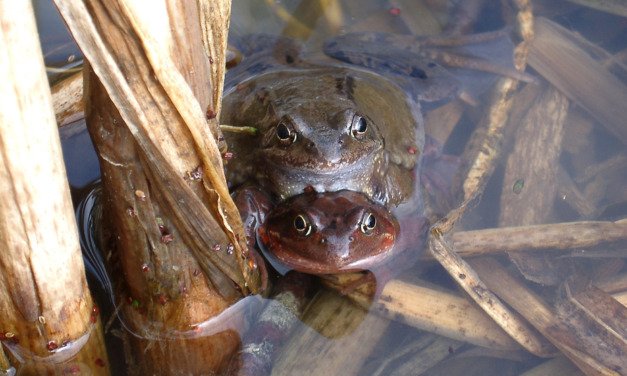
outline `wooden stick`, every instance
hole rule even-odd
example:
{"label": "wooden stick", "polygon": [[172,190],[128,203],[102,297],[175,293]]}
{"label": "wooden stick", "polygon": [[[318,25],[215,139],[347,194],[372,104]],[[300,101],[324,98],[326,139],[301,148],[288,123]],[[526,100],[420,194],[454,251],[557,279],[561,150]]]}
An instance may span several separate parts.
{"label": "wooden stick", "polygon": [[[100,327],[93,324],[98,320],[86,281],[72,205],[46,76],[31,2],[0,0],[0,78],[3,83],[0,87],[0,156],[0,225],[0,281],[0,339],[20,362],[32,362],[32,372],[41,373],[60,371],[61,364],[77,353],[76,359],[92,369],[93,374],[108,374],[108,362]],[[100,359],[97,365],[93,359]]]}
{"label": "wooden stick", "polygon": [[[516,278],[497,261],[491,258],[471,259],[471,264],[480,275],[488,287],[523,316],[566,356],[574,363],[587,375],[619,375],[627,366],[625,351],[626,347],[624,341],[616,343],[614,338],[608,338],[601,333],[588,333],[591,327],[582,328],[568,325],[563,315],[559,318],[554,311],[546,302]],[[574,322],[575,313],[571,310],[565,314]],[[601,325],[607,325],[601,320]]]}
{"label": "wooden stick", "polygon": [[392,280],[386,284],[380,297],[372,307],[373,311],[391,319],[405,323],[414,327],[447,337],[485,347],[503,350],[516,350],[521,349],[490,317],[480,310],[467,299],[445,291],[418,285],[411,284],[397,280]]}
{"label": "wooden stick", "polygon": [[627,240],[627,218],[614,222],[592,221],[557,223],[553,224],[509,227],[457,232],[451,235],[453,245],[459,255],[463,257],[470,257],[507,252],[528,251],[546,251],[550,250],[559,251],[571,249],[591,247],[607,243]]}
{"label": "wooden stick", "polygon": [[438,232],[436,228],[431,235],[429,245],[429,250],[438,261],[456,281],[487,314],[516,341],[528,351],[539,356],[551,356],[555,350],[532,328],[520,317],[501,302],[497,296],[493,294],[469,265],[456,254]]}
{"label": "wooden stick", "polygon": [[[212,73],[210,65],[224,66],[223,47],[217,36],[212,40],[216,45],[210,61],[203,43],[198,2],[163,1],[149,4],[141,1],[93,0],[56,0],[58,7],[93,69],[86,74],[85,96],[88,127],[99,155],[105,195],[106,219],[110,233],[104,244],[113,244],[128,290],[124,297],[133,302],[120,307],[127,328],[139,336],[131,338],[139,374],[172,373],[208,374],[221,372],[239,343],[239,336],[233,328],[242,327],[243,312],[228,312],[223,318],[234,325],[200,330],[244,294],[261,290],[261,274],[252,253],[246,249],[240,218],[226,187],[221,158],[216,141],[220,136],[212,86],[222,81],[211,76],[224,71],[219,69]],[[205,25],[206,30],[220,29],[225,39],[229,5],[213,3],[222,11],[203,15],[215,25]]]}
{"label": "wooden stick", "polygon": [[584,108],[623,143],[627,143],[627,129],[624,125],[623,104],[627,102],[627,90],[625,85],[605,68],[601,62],[597,62],[585,51],[579,46],[573,33],[554,22],[540,17],[537,23],[536,31],[537,35],[531,46],[529,58],[529,64],[570,99],[576,102]]}
{"label": "wooden stick", "polygon": [[346,375],[356,375],[381,336],[390,324],[388,320],[376,315],[367,315],[365,311],[346,298],[339,295],[335,292],[323,290],[314,300],[306,311],[303,321],[306,325],[299,327],[293,334],[276,361],[272,375],[285,375],[304,374],[315,370],[317,374],[326,375],[337,374],[339,370]]}
{"label": "wooden stick", "polygon": [[[174,2],[169,6],[151,7],[151,12],[145,12],[141,2],[121,2],[114,0],[90,1],[89,9],[79,0],[56,0],[57,5],[79,45],[90,62],[141,150],[152,167],[157,178],[172,188],[176,186],[184,197],[174,198],[170,201],[178,222],[190,239],[197,238],[208,243],[207,226],[212,220],[220,226],[234,248],[233,254],[205,252],[212,247],[203,247],[197,244],[191,247],[199,259],[208,258],[212,263],[220,265],[221,271],[238,284],[242,291],[257,290],[260,284],[258,271],[252,267],[256,265],[244,256],[245,243],[239,214],[228,192],[224,177],[221,156],[215,141],[219,134],[217,119],[205,119],[210,97],[199,93],[209,90],[203,70],[207,71],[209,62],[193,66],[193,76],[186,73],[190,71],[180,66],[194,64],[194,57],[187,57],[186,52],[173,56],[174,48],[189,48],[189,42],[200,42],[200,26],[192,21],[185,31],[193,35],[185,44],[177,43],[181,38],[163,30],[171,30],[171,25],[180,24],[180,18],[197,5]],[[196,170],[201,165],[202,176],[190,189],[183,177]],[[225,238],[212,229],[211,234],[214,240]],[[142,77],[146,79],[133,80],[126,77]],[[122,32],[118,27],[125,27],[128,33]],[[202,51],[204,47],[198,47],[194,51]]]}

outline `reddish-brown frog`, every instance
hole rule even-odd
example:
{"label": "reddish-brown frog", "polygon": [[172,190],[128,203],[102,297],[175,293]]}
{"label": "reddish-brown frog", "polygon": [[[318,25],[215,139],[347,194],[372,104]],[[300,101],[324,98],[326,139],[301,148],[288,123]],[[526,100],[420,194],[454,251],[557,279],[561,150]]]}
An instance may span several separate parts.
{"label": "reddish-brown frog", "polygon": [[424,192],[430,204],[436,201],[435,208],[448,211],[437,202],[450,200],[450,183],[460,163],[458,158],[441,154],[440,148],[429,138],[425,146],[425,154],[419,174],[420,179],[412,178],[412,183],[423,186],[415,188],[415,194],[398,206],[390,209],[371,200],[362,193],[344,190],[336,192],[316,192],[311,187],[301,194],[274,205],[270,197],[259,188],[248,186],[237,191],[235,195],[235,201],[242,214],[248,237],[249,247],[259,246],[268,260],[280,271],[294,270],[314,274],[331,274],[340,272],[360,270],[375,270],[402,255],[400,265],[395,265],[394,270],[398,271],[412,264],[410,260],[416,260],[425,241],[428,224],[422,200]]}
{"label": "reddish-brown frog", "polygon": [[399,235],[399,225],[395,218],[385,207],[376,204],[360,193],[345,190],[337,192],[315,193],[305,193],[286,200],[274,209],[259,228],[257,237],[258,243],[268,258],[290,269],[312,274],[329,274],[345,271],[368,269],[374,265],[381,263],[390,256]]}
{"label": "reddish-brown frog", "polygon": [[[423,213],[420,176],[429,186],[439,188],[445,185],[436,173],[416,172],[426,148],[420,102],[438,100],[456,92],[456,81],[439,66],[404,48],[386,48],[384,54],[377,52],[382,37],[375,33],[332,40],[325,47],[328,54],[353,64],[349,65],[327,60],[304,60],[296,47],[282,39],[276,45],[284,46],[259,52],[259,57],[231,71],[224,101],[223,123],[257,128],[258,137],[231,135],[229,142],[237,157],[227,165],[227,174],[233,185],[249,182],[271,195],[273,201],[260,202],[247,192],[241,192],[239,206],[249,229],[249,241],[252,247],[257,239],[268,255],[289,268],[319,274],[376,267],[413,242],[423,241],[427,222]],[[366,220],[356,217],[355,212],[380,214],[382,226],[373,229],[377,236],[357,236]],[[396,217],[406,230],[401,238],[387,223],[396,223]],[[408,213],[390,212],[397,207]],[[320,193],[304,193],[307,189]]]}

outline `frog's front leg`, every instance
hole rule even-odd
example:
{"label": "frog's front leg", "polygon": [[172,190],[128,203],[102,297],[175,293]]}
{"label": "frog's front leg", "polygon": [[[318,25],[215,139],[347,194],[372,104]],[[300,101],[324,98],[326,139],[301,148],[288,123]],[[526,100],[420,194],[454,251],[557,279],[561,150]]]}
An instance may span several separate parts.
{"label": "frog's front leg", "polygon": [[265,261],[256,248],[256,232],[260,225],[264,222],[266,217],[272,208],[272,201],[268,194],[257,188],[252,186],[245,186],[237,189],[232,195],[234,202],[238,209],[242,220],[245,234],[248,251],[254,258],[256,264],[260,269],[262,277],[262,291],[266,291],[268,282]]}
{"label": "frog's front leg", "polygon": [[239,211],[243,223],[247,244],[250,249],[254,249],[256,241],[256,232],[260,225],[264,222],[267,215],[271,210],[273,206],[272,201],[268,194],[258,188],[251,186],[244,186],[236,190],[233,194],[233,200]]}

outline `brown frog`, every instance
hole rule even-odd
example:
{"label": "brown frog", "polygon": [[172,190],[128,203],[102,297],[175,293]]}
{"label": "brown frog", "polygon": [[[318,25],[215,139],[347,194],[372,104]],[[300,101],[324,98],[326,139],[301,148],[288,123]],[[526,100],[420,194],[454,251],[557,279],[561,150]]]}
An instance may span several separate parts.
{"label": "brown frog", "polygon": [[345,191],[320,193],[313,192],[301,194],[285,201],[272,211],[258,230],[258,243],[269,259],[289,269],[312,274],[330,274],[342,271],[364,270],[381,263],[391,256],[391,251],[395,246],[399,232],[399,225],[395,218],[386,208],[371,201],[364,194],[343,190]]}
{"label": "brown frog", "polygon": [[[235,201],[242,214],[251,247],[258,245],[276,269],[282,271],[294,270],[311,274],[332,274],[340,272],[360,270],[381,270],[392,265],[393,274],[411,265],[420,255],[429,221],[421,198],[426,195],[428,203],[440,209],[439,201],[451,201],[451,181],[460,163],[459,158],[443,154],[435,141],[428,137],[417,180],[412,173],[412,182],[417,185],[413,195],[398,206],[388,208],[371,200],[362,193],[344,190],[336,192],[316,192],[310,187],[303,193],[275,205],[269,195],[256,187],[248,186],[236,191]],[[450,208],[441,208],[445,213]]]}
{"label": "brown frog", "polygon": [[[223,123],[256,127],[259,137],[230,136],[237,158],[230,162],[227,171],[233,184],[250,182],[273,196],[274,200],[246,189],[238,193],[236,200],[246,222],[251,246],[257,241],[268,257],[288,268],[315,274],[335,273],[339,271],[374,268],[415,244],[418,249],[425,236],[428,222],[423,212],[421,187],[431,188],[429,195],[445,190],[457,160],[434,157],[435,152],[425,142],[420,102],[437,100],[456,92],[456,85],[435,63],[426,61],[403,48],[387,48],[382,56],[375,47],[381,40],[380,36],[368,34],[364,40],[350,36],[330,41],[325,48],[327,53],[355,65],[348,65],[322,60],[303,60],[298,49],[282,40],[289,48],[275,49],[232,72],[230,88],[226,90]],[[440,175],[433,169],[420,169],[423,154],[434,161]],[[368,223],[374,224],[370,236],[361,231],[368,228]],[[271,57],[274,63],[264,63]]]}
{"label": "brown frog", "polygon": [[[306,59],[294,43],[286,39],[272,39],[267,37],[268,48],[259,47],[264,43],[253,43],[252,55],[228,73],[221,123],[237,126],[251,126],[257,129],[258,136],[227,134],[227,141],[235,157],[227,164],[227,178],[233,187],[251,181],[281,200],[301,193],[309,186],[320,192],[348,190],[364,193],[368,198],[385,205],[397,205],[412,194],[414,188],[409,177],[419,160],[424,143],[423,122],[419,100],[436,100],[449,95],[456,90],[455,79],[437,64],[419,59],[413,64],[415,76],[403,76],[383,68],[382,73],[328,59],[314,58]],[[406,89],[408,80],[418,81],[414,86],[420,88],[409,93]]]}

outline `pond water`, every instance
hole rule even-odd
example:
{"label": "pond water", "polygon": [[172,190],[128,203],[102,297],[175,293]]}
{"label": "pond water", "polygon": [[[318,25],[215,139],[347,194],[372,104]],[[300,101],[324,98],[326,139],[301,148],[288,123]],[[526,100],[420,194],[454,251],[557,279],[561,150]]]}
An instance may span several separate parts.
{"label": "pond water", "polygon": [[[392,182],[393,187],[411,180],[411,201],[397,207],[376,199],[365,207],[389,207],[398,227],[394,256],[380,262],[363,264],[375,274],[317,278],[287,273],[293,267],[272,259],[279,273],[273,279],[276,299],[247,298],[222,315],[226,323],[208,323],[180,336],[203,336],[225,326],[239,332],[243,343],[231,366],[255,374],[271,370],[272,374],[421,375],[521,375],[546,361],[516,346],[474,303],[465,303],[465,294],[425,249],[426,226],[421,220],[433,222],[461,203],[462,185],[452,166],[467,169],[471,164],[474,130],[482,128],[494,97],[493,88],[500,75],[447,67],[462,89],[451,90],[446,76],[428,89],[447,93],[416,102],[424,116],[429,145],[441,145],[446,159],[433,159],[424,149],[420,133],[406,137],[393,135],[386,139],[389,156],[391,142],[425,151],[420,168],[431,162],[432,174],[407,169],[406,176]],[[459,222],[454,231],[588,220],[611,221],[625,218],[627,211],[627,156],[625,152],[624,124],[611,124],[615,117],[603,113],[616,110],[589,100],[591,96],[604,97],[604,92],[580,93],[581,84],[563,88],[559,75],[546,68],[552,53],[538,50],[527,72],[536,82],[521,84],[520,94],[516,94],[510,122],[503,128],[503,152],[482,194]],[[516,10],[496,2],[478,2],[478,15],[473,15],[472,6],[453,17],[454,8],[444,1],[385,1],[379,0],[307,1],[237,1],[233,3],[230,37],[232,42],[259,33],[290,37],[304,45],[303,58],[328,63],[320,52],[325,42],[335,35],[351,32],[383,32],[398,35],[438,35],[445,31],[458,32],[459,25],[450,20],[469,21],[464,34],[511,29]],[[613,244],[534,254],[543,267],[528,267],[531,262],[496,253],[497,260],[529,288],[552,305],[566,281],[581,275],[599,287],[609,278],[625,275],[625,240]],[[626,88],[627,24],[624,17],[562,1],[533,1],[535,17],[542,17],[570,31],[578,46],[614,79],[619,90]],[[78,197],[99,175],[98,163],[85,130],[77,123],[61,130],[69,179]],[[477,56],[510,71],[513,44],[500,39],[467,47],[437,49],[408,63],[410,68],[446,52]],[[383,118],[386,111],[398,116],[400,103],[390,105],[385,97],[373,99],[369,81],[356,81],[353,100],[361,105],[369,120]],[[49,66],[72,68],[81,53],[65,39],[42,39]],[[389,66],[407,67],[397,40],[387,40],[379,47],[391,53],[389,61],[379,62],[374,71],[379,74],[384,63],[388,78],[397,72]],[[339,103],[303,86],[289,95],[316,95],[329,109]],[[234,327],[225,318],[235,312],[244,312],[252,328]],[[102,275],[90,275],[96,293],[105,296],[102,306],[108,303]],[[561,88],[570,99],[556,99],[548,93],[552,84]],[[303,210],[320,209],[318,216],[330,215],[330,208],[310,202]],[[567,361],[557,367],[570,375],[579,372]],[[45,1],[39,1],[39,14],[52,14]],[[552,127],[560,127],[549,138],[535,137]],[[123,355],[118,351],[112,358],[122,372]],[[240,82],[227,81],[227,96]],[[306,101],[295,107],[310,116]],[[542,112],[543,101],[558,109]],[[525,124],[546,121],[546,127],[531,127]],[[410,93],[405,80],[398,85]],[[42,22],[43,29],[56,28]],[[626,288],[607,292],[618,294]],[[289,223],[300,226],[289,217]]]}

